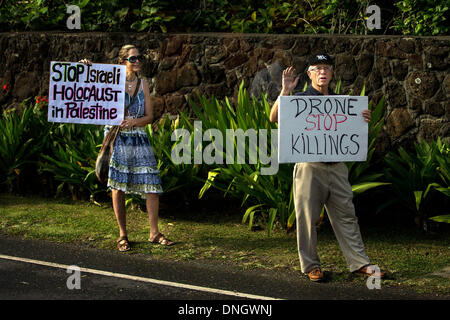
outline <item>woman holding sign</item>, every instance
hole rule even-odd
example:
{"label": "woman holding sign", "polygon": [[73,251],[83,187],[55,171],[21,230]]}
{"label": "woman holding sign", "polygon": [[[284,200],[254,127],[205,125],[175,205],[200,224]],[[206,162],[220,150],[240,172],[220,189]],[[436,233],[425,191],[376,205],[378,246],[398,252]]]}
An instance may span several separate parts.
{"label": "woman holding sign", "polygon": [[[150,96],[148,84],[144,79],[139,79],[137,73],[140,69],[140,63],[143,58],[138,49],[133,45],[124,45],[119,52],[118,63],[126,65],[126,72],[125,117],[120,125],[120,129],[115,140],[110,163],[107,186],[112,190],[112,202],[120,234],[117,244],[119,251],[127,251],[131,249],[127,236],[125,206],[125,194],[136,194],[145,199],[149,218],[150,229],[149,242],[165,245],[171,245],[175,243],[167,238],[158,230],[159,195],[162,191],[161,182],[158,174],[157,163],[144,127],[151,123],[153,118],[153,111],[150,102]],[[92,64],[85,59],[80,61],[85,64]],[[105,135],[111,127],[105,126]]]}

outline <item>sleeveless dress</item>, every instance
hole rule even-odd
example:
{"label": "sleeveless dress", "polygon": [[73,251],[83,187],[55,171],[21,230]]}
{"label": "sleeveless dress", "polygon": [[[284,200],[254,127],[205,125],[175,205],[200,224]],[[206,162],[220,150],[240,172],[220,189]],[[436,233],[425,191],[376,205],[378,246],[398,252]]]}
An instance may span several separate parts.
{"label": "sleeveless dress", "polygon": [[[114,189],[123,191],[127,194],[133,194],[140,195],[144,200],[147,193],[162,193],[161,181],[159,175],[159,171],[157,167],[157,162],[151,147],[150,142],[144,127],[136,127],[128,129],[120,129],[115,140],[109,168],[108,180],[107,185],[109,189]],[[125,119],[142,117],[145,113],[145,100],[142,82],[140,89],[133,102],[126,110],[126,114]],[[131,97],[128,93],[125,93],[125,105],[129,104]],[[106,134],[112,126],[105,126],[105,134]]]}

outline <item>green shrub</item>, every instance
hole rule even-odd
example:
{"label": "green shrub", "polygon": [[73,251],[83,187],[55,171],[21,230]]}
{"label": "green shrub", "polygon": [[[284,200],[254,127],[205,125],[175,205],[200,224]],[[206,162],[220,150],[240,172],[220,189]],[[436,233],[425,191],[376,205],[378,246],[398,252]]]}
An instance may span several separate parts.
{"label": "green shrub", "polygon": [[[216,164],[208,171],[208,178],[200,192],[200,199],[204,196],[206,191],[212,187],[222,191],[226,195],[238,197],[247,208],[243,218],[243,223],[248,221],[250,229],[255,221],[256,215],[266,222],[269,235],[276,221],[283,229],[291,229],[295,220],[295,214],[292,189],[292,176],[293,164],[280,164],[278,173],[274,175],[262,175],[261,170],[264,166],[259,159],[254,165],[249,161],[241,164],[236,161],[229,164]],[[265,129],[269,135],[266,141],[271,141],[271,129],[277,129],[277,124],[269,122],[270,106],[265,95],[258,99],[254,97],[250,98],[242,83],[239,90],[237,105],[232,107],[228,99],[220,101],[215,98],[198,97],[199,103],[191,103],[196,116],[202,121],[203,133],[212,128],[218,128],[225,138],[227,129],[258,130]],[[372,158],[375,147],[375,140],[383,125],[384,99],[382,99],[373,111],[372,121],[369,125],[369,141],[367,162],[356,162],[348,163],[350,180],[355,196],[372,188],[387,184],[379,181],[383,173],[373,171]],[[250,159],[251,148],[249,144],[245,144],[245,152],[244,159]],[[237,149],[238,141],[234,136],[233,146]],[[270,142],[267,146],[267,154],[271,155]],[[338,82],[337,91],[339,91],[340,82]]]}
{"label": "green shrub", "polygon": [[176,17],[167,11],[171,9],[175,9],[175,7],[171,8],[170,9],[170,5],[175,5],[174,3],[170,4],[170,1],[144,0],[140,8],[132,10],[132,12],[136,17],[136,21],[131,25],[131,29],[138,31],[146,31],[167,32],[167,24],[171,21],[176,19]]}
{"label": "green shrub", "polygon": [[437,4],[436,1],[426,0],[405,0],[401,1],[397,1],[395,4],[399,11],[397,15],[394,18],[393,29],[400,32],[405,35],[414,35],[418,36],[429,35],[448,35],[449,29],[449,25],[446,17],[448,17],[450,3],[445,1]]}
{"label": "green shrub", "polygon": [[449,192],[449,174],[450,170],[449,161],[449,146],[444,143],[439,138],[429,144],[424,140],[420,143],[415,143],[414,153],[409,153],[403,147],[399,148],[397,152],[389,152],[385,158],[387,166],[385,173],[387,180],[392,183],[392,189],[394,193],[387,204],[397,203],[410,212],[418,225],[426,230],[428,229],[428,220],[431,216],[442,214],[447,212],[441,212],[447,208]]}
{"label": "green shrub", "polygon": [[42,171],[51,173],[56,181],[60,183],[57,188],[57,196],[66,186],[74,199],[79,199],[88,198],[95,195],[99,192],[105,192],[105,186],[99,183],[95,174],[95,163],[100,146],[103,139],[103,132],[100,126],[75,124],[55,124],[49,134],[52,143],[48,154],[43,154],[40,166]]}
{"label": "green shrub", "polygon": [[224,32],[302,34],[382,34],[399,33],[407,35],[445,35],[449,32],[446,20],[449,5],[437,4],[429,0],[404,0],[380,4],[382,24],[382,30],[367,30],[365,9],[371,4],[369,0],[325,0],[294,1],[274,0],[263,1],[247,0],[131,0],[124,1],[74,0],[69,3],[55,0],[37,0],[29,1],[3,0],[0,9],[0,26],[2,30],[12,31],[47,30],[67,30],[66,22],[69,17],[66,5],[77,5],[81,10],[81,31],[95,31],[114,32],[119,31],[136,32]]}
{"label": "green shrub", "polygon": [[[254,150],[249,141],[242,142],[235,134],[231,142],[235,151],[233,162],[221,164],[174,163],[173,152],[180,142],[174,135],[175,130],[184,129],[189,135],[189,153],[190,161],[199,147],[203,150],[214,145],[215,141],[203,141],[208,130],[214,128],[219,130],[225,138],[229,129],[246,131],[251,130],[267,130],[268,137],[266,142],[271,141],[271,130],[276,129],[278,125],[269,121],[270,106],[265,95],[260,98],[250,97],[242,82],[240,86],[236,105],[232,105],[228,99],[220,101],[213,97],[198,96],[198,102],[190,101],[195,115],[202,123],[200,147],[195,145],[194,120],[183,113],[175,118],[163,117],[154,126],[154,131],[150,125],[146,127],[157,160],[165,193],[178,192],[188,198],[197,193],[202,200],[212,186],[227,196],[238,198],[245,209],[242,222],[248,222],[250,229],[258,218],[266,223],[269,235],[276,223],[285,229],[292,228],[295,216],[292,194],[292,164],[280,164],[278,173],[273,175],[261,175],[261,169],[268,166],[260,161],[250,162],[252,152],[259,154],[259,144]],[[0,176],[4,185],[10,192],[20,190],[20,180],[30,179],[30,175],[47,173],[58,185],[56,193],[69,190],[74,198],[93,196],[106,191],[106,186],[99,183],[94,174],[95,160],[104,135],[100,126],[72,124],[53,124],[47,122],[46,104],[41,101],[33,104],[30,99],[25,99],[22,113],[12,111],[4,112],[0,121]],[[448,212],[443,211],[450,195],[449,187],[450,177],[450,147],[439,139],[429,144],[425,141],[415,145],[415,153],[408,153],[403,147],[396,152],[390,152],[381,163],[373,158],[376,139],[383,125],[384,97],[375,107],[370,101],[369,106],[372,111],[372,119],[369,125],[369,141],[367,162],[348,162],[349,178],[355,196],[372,188],[390,183],[392,191],[382,203],[374,204],[381,210],[397,202],[411,212],[413,217],[426,224],[429,218],[438,221],[449,221]],[[244,164],[237,161],[240,146],[244,151]],[[385,181],[375,163],[387,165],[384,171]],[[266,155],[272,154],[271,144],[267,142]],[[219,155],[224,159],[228,156],[224,153]]]}
{"label": "green shrub", "polygon": [[142,14],[133,15],[131,11],[134,9],[138,10],[142,2],[143,6],[147,1],[126,1],[112,0],[106,1],[84,0],[75,0],[68,3],[62,1],[52,0],[39,0],[27,1],[5,0],[0,10],[0,26],[9,31],[22,31],[67,30],[66,22],[69,17],[66,6],[75,5],[80,8],[81,20],[81,31],[131,31],[130,26],[135,21],[141,18]]}
{"label": "green shrub", "polygon": [[[349,181],[352,186],[352,190],[355,196],[356,195],[360,194],[370,189],[389,184],[378,180],[383,177],[383,172],[377,172],[376,166],[380,159],[374,159],[373,157],[376,147],[377,138],[384,125],[384,113],[385,97],[383,96],[374,108],[372,100],[369,102],[368,109],[372,111],[371,118],[368,130],[368,145],[367,160],[362,162],[346,162],[349,172]],[[364,96],[365,92],[365,88],[362,89],[361,96]]]}
{"label": "green shrub", "polygon": [[41,154],[48,140],[48,126],[42,123],[35,111],[40,106],[37,104],[33,104],[30,98],[23,101],[21,111],[12,109],[3,112],[0,122],[0,182],[6,187],[9,192],[23,192],[26,183],[31,184],[33,180],[31,178],[37,174],[37,164]]}
{"label": "green shrub", "polygon": [[[153,130],[151,125],[147,125],[146,130],[150,140],[156,158],[158,162],[158,167],[163,188],[165,194],[174,192],[179,194],[183,199],[198,192],[203,184],[206,174],[207,168],[199,165],[182,163],[178,164],[174,163],[172,157],[172,150],[179,143],[173,139],[173,132],[178,129],[182,129],[193,130],[191,121],[184,112],[172,120],[168,115],[163,117],[155,124]],[[193,134],[191,137],[191,146],[193,146]]]}
{"label": "green shrub", "polygon": [[[229,100],[220,101],[213,97],[209,98],[198,96],[199,103],[190,102],[197,118],[202,122],[202,135],[210,129],[219,129],[225,141],[228,129],[233,129],[235,134],[240,128],[244,133],[251,130],[266,130],[268,146],[264,146],[268,150],[260,150],[259,146],[243,141],[233,134],[230,141],[226,141],[228,151],[231,145],[235,151],[231,163],[214,164],[208,174],[208,178],[200,192],[198,197],[203,198],[206,192],[211,186],[221,191],[226,195],[240,198],[243,206],[249,207],[243,217],[243,222],[249,221],[249,229],[253,225],[255,214],[260,213],[267,223],[269,235],[277,217],[282,227],[286,228],[289,216],[295,215],[292,201],[290,181],[293,165],[281,165],[276,175],[261,175],[261,169],[268,166],[259,161],[250,161],[252,155],[264,153],[269,156],[272,152],[271,147],[271,130],[276,128],[276,124],[269,122],[270,106],[265,95],[261,99],[251,98],[242,83],[239,89],[238,98],[236,106],[232,106]],[[220,155],[225,163],[228,156],[224,153]],[[244,150],[243,154],[238,154],[238,150]]]}
{"label": "green shrub", "polygon": [[[196,146],[194,120],[183,113],[175,118],[164,117],[152,126],[148,125],[146,129],[156,157],[165,194],[176,193],[187,200],[196,195],[201,199],[205,198],[207,192],[212,187],[228,196],[239,199],[245,210],[242,222],[248,222],[250,229],[259,219],[266,223],[269,235],[276,223],[286,230],[292,228],[295,220],[295,213],[292,195],[292,176],[293,164],[282,164],[275,175],[261,175],[262,169],[268,167],[267,161],[263,162],[260,158],[250,162],[251,156],[265,153],[268,158],[272,153],[272,130],[277,130],[277,125],[268,121],[271,107],[265,95],[259,98],[250,97],[242,82],[239,90],[237,104],[233,106],[228,99],[220,101],[213,97],[198,96],[198,102],[189,101],[196,117],[202,124],[200,144]],[[100,193],[106,193],[106,186],[99,183],[94,173],[96,157],[103,138],[103,133],[100,126],[88,125],[47,123],[46,103],[36,103],[33,107],[25,108],[23,114],[5,113],[0,126],[3,133],[0,145],[2,149],[2,175],[10,188],[24,166],[31,163],[40,168],[37,172],[41,176],[45,174],[57,184],[56,190],[47,190],[47,194],[60,194],[69,192],[75,198],[94,197]],[[380,173],[374,172],[371,165],[375,144],[375,140],[383,124],[384,98],[374,108],[369,130],[368,162],[348,163],[350,179],[355,195],[385,183],[379,181]],[[223,160],[223,164],[194,163],[191,158],[200,147],[202,152],[214,145],[215,141],[204,141],[209,129],[218,129],[226,140],[228,130],[247,132],[267,130],[267,141],[252,145],[247,137],[243,142],[235,133],[227,143],[234,147],[233,163],[226,163],[227,154],[218,154]],[[185,130],[188,135],[189,150],[188,161],[184,163],[174,163],[173,152],[181,142],[175,135],[177,129]],[[129,197],[128,204],[136,200]],[[341,85],[338,81],[337,92]]]}

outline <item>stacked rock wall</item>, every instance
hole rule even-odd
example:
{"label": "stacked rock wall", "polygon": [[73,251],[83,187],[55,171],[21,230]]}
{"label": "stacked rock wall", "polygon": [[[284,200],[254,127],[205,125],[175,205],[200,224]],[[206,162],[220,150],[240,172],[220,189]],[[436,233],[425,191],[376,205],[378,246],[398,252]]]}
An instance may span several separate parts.
{"label": "stacked rock wall", "polygon": [[369,98],[376,102],[384,95],[386,99],[386,125],[380,140],[379,152],[399,145],[412,146],[413,142],[423,139],[429,140],[439,136],[449,141],[450,95],[450,80],[449,69],[450,37],[343,36],[317,35],[198,34],[71,33],[34,33],[0,33],[0,84],[10,84],[8,93],[3,90],[0,94],[0,104],[3,108],[19,105],[24,98],[37,95],[48,95],[49,61],[77,61],[85,57],[94,62],[116,63],[119,49],[124,44],[132,43],[137,45],[146,58],[141,74],[149,80],[156,119],[165,113],[175,114],[189,108],[188,99],[195,99],[196,92],[210,96],[222,97],[236,97],[239,86],[242,80],[250,92],[256,95],[267,92],[269,100],[275,101],[281,87],[281,71],[292,64],[300,73],[305,71],[307,57],[312,53],[327,52],[335,59],[335,76],[332,87],[339,78],[342,82],[341,93],[359,95],[364,85]]}

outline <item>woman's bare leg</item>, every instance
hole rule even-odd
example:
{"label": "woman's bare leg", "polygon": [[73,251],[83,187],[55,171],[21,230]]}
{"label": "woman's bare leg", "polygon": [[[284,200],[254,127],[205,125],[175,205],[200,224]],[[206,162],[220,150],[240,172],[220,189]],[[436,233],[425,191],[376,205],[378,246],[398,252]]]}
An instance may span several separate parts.
{"label": "woman's bare leg", "polygon": [[119,227],[120,237],[127,237],[126,224],[125,199],[125,195],[123,191],[113,189],[112,192],[112,199],[113,207],[118,225]]}
{"label": "woman's bare leg", "polygon": [[148,193],[147,195],[146,193],[146,205],[149,218],[150,230],[150,238],[152,239],[158,235],[159,231],[158,227],[159,209],[159,194],[152,193]]}

